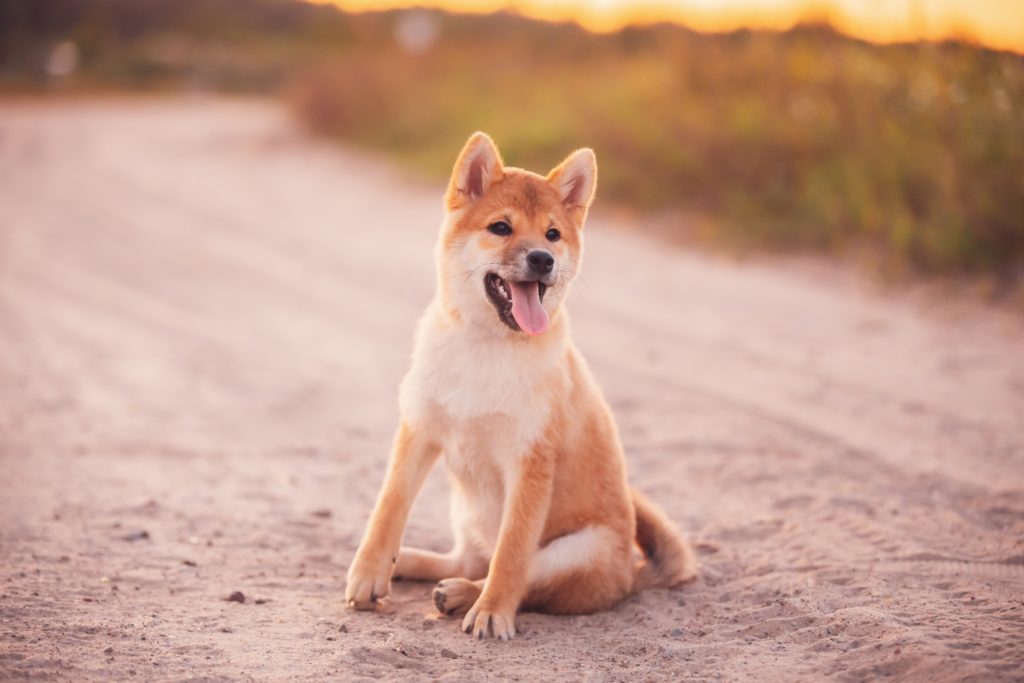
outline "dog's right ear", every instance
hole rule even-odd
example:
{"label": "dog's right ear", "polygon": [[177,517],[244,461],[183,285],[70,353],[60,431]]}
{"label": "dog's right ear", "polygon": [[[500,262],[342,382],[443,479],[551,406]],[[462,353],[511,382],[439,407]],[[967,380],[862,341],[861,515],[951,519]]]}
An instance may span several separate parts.
{"label": "dog's right ear", "polygon": [[463,207],[479,199],[493,183],[501,179],[503,174],[503,164],[496,146],[489,136],[481,132],[476,132],[467,141],[455,164],[445,199],[448,210],[453,211]]}

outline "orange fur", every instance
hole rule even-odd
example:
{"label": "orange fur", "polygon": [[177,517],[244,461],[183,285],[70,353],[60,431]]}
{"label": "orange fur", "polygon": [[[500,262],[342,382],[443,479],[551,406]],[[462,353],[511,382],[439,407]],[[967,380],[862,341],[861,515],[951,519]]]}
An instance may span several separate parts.
{"label": "orange fur", "polygon": [[[557,613],[582,613],[608,608],[636,589],[677,584],[695,576],[695,563],[689,547],[665,516],[627,484],[625,463],[614,420],[582,357],[571,343],[568,317],[561,302],[579,269],[583,246],[583,227],[596,184],[596,164],[591,150],[578,150],[545,177],[505,166],[489,137],[479,133],[472,136],[458,158],[445,198],[447,211],[437,247],[438,283],[436,296],[420,322],[412,366],[399,392],[402,418],[383,487],[348,576],[346,598],[353,607],[366,609],[387,593],[392,576],[440,582],[434,590],[434,604],[445,613],[467,610],[462,627],[468,632],[506,639],[515,635],[515,612],[522,607]],[[446,555],[398,546],[411,503],[431,466],[442,451],[451,477],[455,547]],[[510,289],[520,283],[551,320],[547,328],[520,328]],[[527,255],[538,250],[548,253],[555,262],[545,275],[531,269]],[[486,277],[503,285],[507,301],[487,290]],[[495,234],[487,227],[500,221],[510,226],[511,234]],[[645,559],[636,561],[638,543]]]}

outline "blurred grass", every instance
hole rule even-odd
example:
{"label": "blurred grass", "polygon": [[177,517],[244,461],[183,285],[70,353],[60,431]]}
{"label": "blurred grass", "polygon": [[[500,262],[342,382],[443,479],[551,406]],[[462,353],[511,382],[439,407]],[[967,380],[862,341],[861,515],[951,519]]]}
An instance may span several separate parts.
{"label": "blurred grass", "polygon": [[[0,0],[8,26],[0,45],[0,84],[42,83],[18,56],[60,40],[74,40],[82,52],[77,82],[135,88],[170,87],[285,92],[299,117],[315,131],[393,154],[433,177],[446,178],[457,150],[471,131],[484,129],[494,136],[509,164],[547,170],[575,146],[594,146],[600,159],[600,201],[653,211],[680,211],[703,217],[701,238],[732,245],[875,254],[887,268],[939,274],[982,273],[1010,282],[1024,277],[1024,58],[960,42],[879,46],[841,36],[825,26],[802,26],[784,33],[746,31],[708,36],[670,25],[626,29],[613,35],[592,35],[572,25],[551,25],[509,15],[455,16],[432,12],[345,15],[335,10],[275,0],[56,0],[35,5],[35,16],[14,16],[12,0]],[[423,51],[404,49],[396,37],[409,23],[427,37]],[[10,18],[21,21],[22,33],[11,38]]]}

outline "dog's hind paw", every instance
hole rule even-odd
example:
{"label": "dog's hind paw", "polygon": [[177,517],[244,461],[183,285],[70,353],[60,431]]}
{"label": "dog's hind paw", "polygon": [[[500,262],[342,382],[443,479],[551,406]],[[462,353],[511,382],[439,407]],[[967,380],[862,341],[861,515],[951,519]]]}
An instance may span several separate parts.
{"label": "dog's hind paw", "polygon": [[475,603],[482,590],[482,581],[477,582],[462,578],[448,578],[440,581],[435,587],[432,593],[433,603],[438,612],[447,615],[466,610]]}

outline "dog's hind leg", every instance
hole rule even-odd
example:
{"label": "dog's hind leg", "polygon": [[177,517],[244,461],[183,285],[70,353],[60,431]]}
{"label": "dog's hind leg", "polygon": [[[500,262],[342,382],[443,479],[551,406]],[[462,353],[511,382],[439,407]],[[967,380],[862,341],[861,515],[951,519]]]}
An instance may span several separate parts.
{"label": "dog's hind leg", "polygon": [[[537,552],[529,571],[529,587],[522,605],[524,609],[563,614],[587,613],[610,607],[629,594],[632,584],[633,570],[632,543],[618,538],[610,528],[600,525],[592,525],[553,540]],[[456,577],[441,580],[434,589],[432,596],[435,607],[444,614],[466,611],[474,604],[484,587],[485,581]]]}
{"label": "dog's hind leg", "polygon": [[441,553],[402,546],[399,551],[393,575],[395,579],[436,581],[444,577],[461,574],[463,565],[463,554],[455,550],[448,553]]}
{"label": "dog's hind leg", "polygon": [[400,549],[393,575],[395,579],[437,581],[451,576],[468,577],[475,580],[481,578],[486,574],[487,568],[486,561],[479,557],[462,543],[457,543],[455,548],[447,553],[440,553],[403,546]]}
{"label": "dog's hind leg", "polygon": [[522,604],[523,609],[559,614],[573,614],[588,613],[609,608],[630,593],[634,574],[632,542],[628,539],[621,538],[609,527],[602,525],[591,525],[572,533],[556,538],[539,550],[530,567],[528,592]]}

